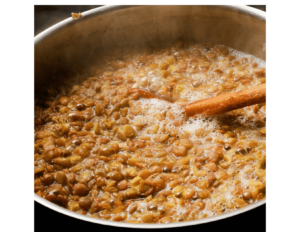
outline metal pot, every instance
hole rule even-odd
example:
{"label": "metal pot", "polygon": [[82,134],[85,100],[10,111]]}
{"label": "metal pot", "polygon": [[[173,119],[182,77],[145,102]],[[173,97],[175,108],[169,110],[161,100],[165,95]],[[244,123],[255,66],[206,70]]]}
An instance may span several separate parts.
{"label": "metal pot", "polygon": [[[77,69],[84,66],[97,54],[105,55],[106,53],[116,49],[121,53],[129,49],[148,47],[160,47],[172,43],[178,39],[195,41],[201,43],[208,42],[225,45],[265,60],[266,22],[265,12],[245,6],[209,6],[111,6],[101,7],[82,13],[83,17],[76,20],[69,18],[49,28],[35,37],[35,90],[41,90],[52,82],[56,75],[62,76],[66,71]],[[203,219],[179,223],[163,224],[134,224],[97,219],[75,213],[50,202],[35,194],[34,199],[41,204],[63,214],[90,222],[121,227],[138,228],[167,228],[201,224],[227,218],[247,211],[266,203],[265,199],[232,212],[217,216]]]}

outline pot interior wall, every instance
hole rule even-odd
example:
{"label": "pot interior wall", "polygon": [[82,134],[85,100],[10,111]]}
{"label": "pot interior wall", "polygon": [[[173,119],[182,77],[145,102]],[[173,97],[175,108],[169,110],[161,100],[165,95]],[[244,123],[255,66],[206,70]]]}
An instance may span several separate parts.
{"label": "pot interior wall", "polygon": [[75,21],[71,21],[63,26],[46,35],[35,43],[35,90],[41,90],[44,85],[48,86],[55,77],[64,78],[64,74],[69,70],[73,70],[86,65],[96,57],[103,56],[109,52],[117,50],[121,54],[132,49],[137,49],[147,47],[160,47],[168,45],[179,39],[186,40],[190,40],[200,43],[204,43],[208,42],[216,44],[223,44],[265,60],[265,20],[251,14],[242,11],[233,7],[222,6],[121,6],[119,7],[99,8]]}

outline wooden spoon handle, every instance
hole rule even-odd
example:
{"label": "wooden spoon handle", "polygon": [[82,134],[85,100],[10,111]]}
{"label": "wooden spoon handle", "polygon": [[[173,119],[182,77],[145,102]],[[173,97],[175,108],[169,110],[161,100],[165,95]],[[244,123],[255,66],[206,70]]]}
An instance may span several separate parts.
{"label": "wooden spoon handle", "polygon": [[147,91],[141,90],[143,89],[134,88],[130,88],[129,91],[132,94],[138,94],[138,96],[144,98],[148,99],[155,98],[169,102],[173,102],[172,101],[165,99],[159,97]]}
{"label": "wooden spoon handle", "polygon": [[151,98],[158,98],[157,96],[149,92],[136,88],[132,88],[128,90],[130,91],[129,92],[132,94],[136,93],[137,94],[141,97],[148,99]]}
{"label": "wooden spoon handle", "polygon": [[206,116],[211,115],[215,115],[225,113],[229,111],[241,108],[255,104],[266,102],[266,84],[261,84],[256,86],[255,86],[245,90],[222,95],[215,97],[197,101],[187,105],[185,109],[187,116],[193,116],[196,114],[201,114]]}

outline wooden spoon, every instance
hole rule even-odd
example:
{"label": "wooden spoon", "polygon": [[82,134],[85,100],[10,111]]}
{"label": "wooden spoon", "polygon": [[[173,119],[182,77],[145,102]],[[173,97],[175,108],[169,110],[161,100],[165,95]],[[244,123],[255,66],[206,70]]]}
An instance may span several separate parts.
{"label": "wooden spoon", "polygon": [[237,109],[252,105],[266,102],[266,84],[262,84],[255,86],[245,90],[221,95],[215,97],[202,100],[196,101],[187,105],[185,109],[187,116],[192,116],[199,113],[206,116],[210,115],[214,115],[221,114]]}
{"label": "wooden spoon", "polygon": [[[201,114],[206,116],[210,115],[214,115],[226,113],[226,112],[241,108],[252,105],[266,102],[266,84],[262,84],[255,86],[245,90],[226,94],[220,95],[216,97],[210,98],[189,103],[184,107],[187,116],[193,116],[197,114]],[[138,89],[130,89],[130,93],[136,93],[142,97],[147,98],[156,98],[161,99],[155,95],[146,91]]]}

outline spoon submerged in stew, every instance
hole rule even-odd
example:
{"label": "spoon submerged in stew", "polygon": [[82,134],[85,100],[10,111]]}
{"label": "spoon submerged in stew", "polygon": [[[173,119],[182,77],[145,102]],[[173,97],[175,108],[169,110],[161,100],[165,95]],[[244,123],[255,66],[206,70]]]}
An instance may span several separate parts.
{"label": "spoon submerged in stew", "polygon": [[[244,90],[221,95],[214,97],[201,100],[190,103],[176,103],[183,106],[187,116],[193,116],[197,114],[201,114],[205,116],[221,114],[237,109],[252,105],[266,102],[266,84],[264,83]],[[162,99],[149,92],[143,90],[141,89],[134,88],[130,89],[130,93],[136,93],[144,98],[155,98]],[[171,102],[173,101],[167,100],[165,100]]]}

